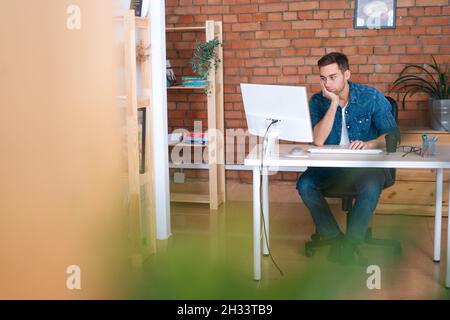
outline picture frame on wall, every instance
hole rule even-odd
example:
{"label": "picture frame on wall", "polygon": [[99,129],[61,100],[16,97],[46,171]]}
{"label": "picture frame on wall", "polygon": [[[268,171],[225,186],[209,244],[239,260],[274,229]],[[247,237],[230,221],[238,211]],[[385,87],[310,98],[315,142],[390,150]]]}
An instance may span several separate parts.
{"label": "picture frame on wall", "polygon": [[134,10],[135,12],[135,16],[140,17],[145,17],[148,15],[149,7],[149,0],[130,0],[130,10]]}
{"label": "picture frame on wall", "polygon": [[396,20],[396,0],[355,0],[354,23],[354,29],[386,29],[395,28]]}

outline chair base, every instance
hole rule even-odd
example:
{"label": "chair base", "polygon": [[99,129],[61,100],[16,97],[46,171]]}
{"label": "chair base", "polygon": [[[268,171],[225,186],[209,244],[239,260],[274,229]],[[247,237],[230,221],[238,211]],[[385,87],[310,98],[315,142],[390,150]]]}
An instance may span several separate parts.
{"label": "chair base", "polygon": [[[372,229],[368,228],[364,242],[366,244],[385,247],[391,247],[394,254],[400,256],[402,253],[402,249],[401,244],[398,240],[382,239],[372,238]],[[316,232],[311,237],[311,241],[305,242],[305,254],[308,258],[314,256],[316,249],[322,247],[331,245],[332,241],[328,240],[323,240],[320,235]]]}

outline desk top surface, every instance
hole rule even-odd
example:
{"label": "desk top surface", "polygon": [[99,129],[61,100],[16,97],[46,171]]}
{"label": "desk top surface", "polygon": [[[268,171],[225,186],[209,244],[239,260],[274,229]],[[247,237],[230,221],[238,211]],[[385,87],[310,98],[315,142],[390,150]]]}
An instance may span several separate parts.
{"label": "desk top surface", "polygon": [[[307,144],[279,144],[274,156],[269,157],[264,160],[264,165],[274,167],[300,167],[304,166],[309,167],[354,167],[393,168],[450,168],[450,146],[442,145],[437,146],[435,156],[423,157],[417,154],[410,153],[403,157],[404,152],[397,152],[388,154],[384,152],[380,154],[312,154],[305,151],[314,146]],[[247,166],[261,166],[260,153],[260,146],[255,146],[251,151],[243,163]],[[286,156],[293,147],[301,147],[305,152],[307,157],[298,158]]]}

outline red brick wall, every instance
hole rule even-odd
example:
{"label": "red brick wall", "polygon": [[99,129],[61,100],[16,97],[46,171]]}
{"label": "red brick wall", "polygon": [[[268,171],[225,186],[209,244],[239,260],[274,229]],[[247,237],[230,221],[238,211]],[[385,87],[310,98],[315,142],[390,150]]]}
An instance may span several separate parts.
{"label": "red brick wall", "polygon": [[[353,28],[354,0],[323,0],[319,1],[265,0],[166,0],[167,25],[199,25],[208,19],[223,21],[224,39],[225,128],[246,128],[246,124],[239,87],[240,82],[307,85],[309,94],[319,91],[316,62],[322,55],[332,51],[341,51],[349,56],[353,81],[369,84],[387,92],[405,63],[420,63],[431,62],[431,53],[441,62],[450,62],[450,0],[397,0],[396,28],[380,30],[358,30]],[[185,94],[177,92],[169,94],[169,126],[173,128],[182,126],[192,128],[193,119],[206,119],[206,108],[202,94]],[[183,74],[191,74],[187,60],[191,57],[194,40],[200,33],[167,34],[168,59],[173,60],[178,78]],[[425,95],[418,95],[408,100],[406,109],[398,114],[402,126],[420,126],[429,124]],[[228,172],[227,177],[248,180],[247,173]],[[296,179],[290,174],[285,176],[279,175],[273,179]]]}

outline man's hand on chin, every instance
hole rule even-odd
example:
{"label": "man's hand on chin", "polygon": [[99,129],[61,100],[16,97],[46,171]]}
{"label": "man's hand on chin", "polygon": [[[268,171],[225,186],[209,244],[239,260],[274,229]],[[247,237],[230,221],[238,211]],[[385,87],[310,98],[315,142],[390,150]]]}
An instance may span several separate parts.
{"label": "man's hand on chin", "polygon": [[323,96],[325,97],[333,103],[334,102],[337,106],[339,103],[339,96],[327,90],[324,85],[322,81],[320,82]]}

